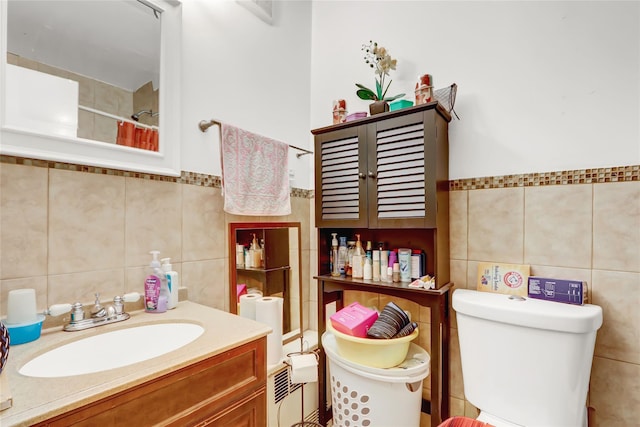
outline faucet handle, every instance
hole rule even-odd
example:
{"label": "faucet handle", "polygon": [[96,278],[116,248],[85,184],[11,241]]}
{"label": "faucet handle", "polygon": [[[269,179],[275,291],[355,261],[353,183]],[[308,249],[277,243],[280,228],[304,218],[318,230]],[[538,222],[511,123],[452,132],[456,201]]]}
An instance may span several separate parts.
{"label": "faucet handle", "polygon": [[57,316],[68,313],[72,309],[72,305],[70,304],[54,304],[49,307],[44,313],[44,314],[52,316]]}
{"label": "faucet handle", "polygon": [[137,302],[140,298],[140,294],[137,292],[132,292],[123,295],[122,298],[124,302]]}
{"label": "faucet handle", "polygon": [[80,302],[77,302],[72,305],[71,323],[77,322],[83,320],[84,320],[85,315],[84,311],[83,306]]}

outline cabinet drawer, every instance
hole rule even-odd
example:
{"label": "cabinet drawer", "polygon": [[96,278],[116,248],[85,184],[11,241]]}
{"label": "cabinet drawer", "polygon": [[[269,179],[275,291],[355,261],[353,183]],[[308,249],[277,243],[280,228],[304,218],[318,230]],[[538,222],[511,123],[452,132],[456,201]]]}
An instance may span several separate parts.
{"label": "cabinet drawer", "polygon": [[254,394],[266,386],[266,338],[262,338],[210,358],[92,403],[66,413],[39,424],[39,426],[105,426],[128,425],[137,426],[160,425],[170,425],[181,426],[194,425]]}

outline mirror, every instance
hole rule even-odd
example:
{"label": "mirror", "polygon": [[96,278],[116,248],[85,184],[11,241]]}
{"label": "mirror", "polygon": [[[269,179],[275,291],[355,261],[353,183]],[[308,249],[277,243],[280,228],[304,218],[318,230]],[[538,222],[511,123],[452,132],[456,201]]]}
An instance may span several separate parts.
{"label": "mirror", "polygon": [[[302,298],[301,285],[302,281],[301,262],[301,226],[299,222],[273,222],[271,223],[230,223],[229,243],[230,277],[230,311],[239,315],[238,285],[245,285],[249,292],[260,291],[265,296],[283,297],[283,344],[292,341],[302,336]],[[259,250],[254,252],[252,245],[254,238]]]}
{"label": "mirror", "polygon": [[107,2],[50,0],[44,1],[0,1],[2,40],[0,49],[1,137],[0,154],[171,176],[180,176],[180,89],[181,3],[177,0],[116,0]]}

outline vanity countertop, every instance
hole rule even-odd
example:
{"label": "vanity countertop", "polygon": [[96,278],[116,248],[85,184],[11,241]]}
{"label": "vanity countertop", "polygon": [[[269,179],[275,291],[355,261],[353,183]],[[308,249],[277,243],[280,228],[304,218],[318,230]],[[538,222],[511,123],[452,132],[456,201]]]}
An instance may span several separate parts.
{"label": "vanity countertop", "polygon": [[[272,330],[268,326],[233,314],[184,300],[176,308],[161,314],[151,314],[140,311],[130,313],[132,317],[126,321],[75,332],[63,332],[60,328],[43,330],[40,338],[32,342],[11,347],[8,359],[2,373],[2,387],[8,386],[13,401],[12,407],[0,412],[0,424],[4,427],[29,425],[52,417],[161,376],[175,370],[195,363],[267,335]],[[18,371],[29,360],[55,347],[83,338],[118,329],[149,324],[182,321],[202,325],[205,330],[201,336],[192,342],[167,354],[127,366],[96,373],[59,378],[34,378],[21,375]]]}

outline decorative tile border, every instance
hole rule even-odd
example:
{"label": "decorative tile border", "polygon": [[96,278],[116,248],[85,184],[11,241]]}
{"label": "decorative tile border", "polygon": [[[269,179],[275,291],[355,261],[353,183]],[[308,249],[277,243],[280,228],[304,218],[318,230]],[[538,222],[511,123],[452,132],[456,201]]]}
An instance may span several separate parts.
{"label": "decorative tile border", "polygon": [[[14,156],[0,155],[0,163],[40,167],[46,168],[98,174],[128,177],[157,181],[170,182],[216,188],[221,188],[221,177],[213,175],[191,172],[182,171],[180,177],[175,177],[128,171],[83,165],[19,157]],[[296,188],[291,188],[291,196],[301,198],[313,198],[313,190],[308,190]]]}
{"label": "decorative tile border", "polygon": [[[449,190],[454,191],[501,188],[557,185],[584,184],[631,181],[640,181],[640,165],[627,166],[535,173],[461,179],[449,181]],[[221,177],[207,174],[183,171],[180,177],[173,177],[90,166],[2,155],[0,155],[0,163],[5,163],[91,173],[129,177],[152,180],[217,188],[221,188]],[[314,197],[314,190],[291,188],[291,196],[310,199]]]}
{"label": "decorative tile border", "polygon": [[449,189],[453,191],[500,188],[558,185],[585,184],[631,181],[640,181],[640,165],[601,168],[573,170],[565,171],[508,175],[490,177],[472,178],[449,181]]}

